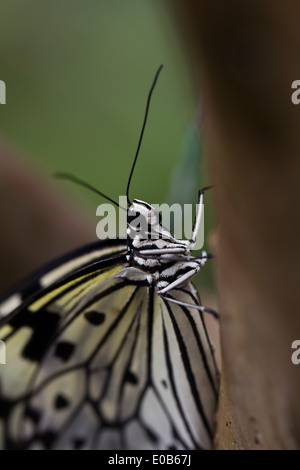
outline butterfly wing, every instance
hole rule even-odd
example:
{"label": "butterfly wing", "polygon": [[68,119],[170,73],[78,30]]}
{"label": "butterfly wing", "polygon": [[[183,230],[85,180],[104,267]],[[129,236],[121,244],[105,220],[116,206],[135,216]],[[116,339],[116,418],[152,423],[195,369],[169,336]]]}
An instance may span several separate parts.
{"label": "butterfly wing", "polygon": [[[212,447],[213,431],[213,419],[216,408],[218,383],[218,374],[213,353],[204,324],[202,315],[195,309],[183,307],[163,300],[158,296],[154,296],[156,307],[154,308],[155,316],[153,327],[152,366],[152,380],[157,402],[169,417],[169,432],[161,427],[156,427],[161,430],[161,436],[166,435],[175,437],[171,447],[180,448],[197,449],[201,448],[208,449]],[[190,282],[184,289],[177,289],[169,292],[169,296],[186,303],[198,304],[195,290]]]}
{"label": "butterfly wing", "polygon": [[[124,259],[121,254],[123,247],[116,243],[112,247],[96,244],[100,251],[96,258],[89,253],[81,253],[51,267],[41,278],[49,284],[38,294],[27,297],[20,308],[7,314],[0,335],[5,342],[7,353],[7,364],[0,367],[0,426],[4,448],[101,449],[122,449],[211,448],[214,416],[216,405],[217,375],[212,351],[201,312],[164,301],[143,279],[132,281],[122,275]],[[169,293],[182,302],[198,303],[196,292],[190,283],[183,289],[174,290]],[[72,264],[71,273],[66,277],[66,272]]]}
{"label": "butterfly wing", "polygon": [[28,304],[45,292],[51,291],[53,285],[64,284],[66,279],[71,280],[73,275],[75,278],[80,270],[83,274],[95,271],[97,267],[102,268],[111,264],[121,263],[125,261],[124,253],[126,252],[127,245],[119,240],[107,240],[94,242],[72,251],[46,265],[41,269],[37,271],[17,285],[2,298],[0,302],[0,326],[5,323],[11,318],[11,314],[15,315]]}
{"label": "butterfly wing", "polygon": [[53,335],[60,330],[62,321],[66,319],[64,306],[60,306],[55,312],[50,309],[52,305],[62,297],[66,301],[79,296],[83,297],[93,286],[93,282],[99,282],[104,278],[110,276],[112,269],[117,272],[125,261],[126,245],[118,240],[113,240],[102,242],[96,242],[74,251],[60,258],[34,274],[27,280],[7,294],[0,302],[0,333],[1,345],[5,345],[6,365],[0,364],[0,445],[5,447],[17,445],[14,437],[10,443],[10,431],[11,425],[10,412],[22,397],[29,393],[32,385],[32,377],[41,366],[41,361],[51,343]]}

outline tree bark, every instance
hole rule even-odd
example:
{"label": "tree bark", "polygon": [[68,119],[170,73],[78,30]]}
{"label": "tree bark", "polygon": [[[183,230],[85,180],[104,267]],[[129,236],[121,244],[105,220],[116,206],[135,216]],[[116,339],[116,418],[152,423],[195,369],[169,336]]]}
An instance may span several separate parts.
{"label": "tree bark", "polygon": [[300,375],[296,365],[291,362],[292,341],[300,338],[300,300],[299,277],[300,255],[300,108],[291,103],[291,83],[300,77],[300,4],[295,0],[281,2],[272,0],[245,2],[234,0],[218,3],[201,0],[188,0],[184,3],[179,1],[170,4],[176,5],[177,19],[185,40],[197,88],[202,92],[204,103],[204,136],[214,189],[214,200],[218,223],[218,235],[216,269],[221,320],[222,376],[216,443],[217,449],[294,449],[300,446],[300,406],[298,398],[300,389]]}

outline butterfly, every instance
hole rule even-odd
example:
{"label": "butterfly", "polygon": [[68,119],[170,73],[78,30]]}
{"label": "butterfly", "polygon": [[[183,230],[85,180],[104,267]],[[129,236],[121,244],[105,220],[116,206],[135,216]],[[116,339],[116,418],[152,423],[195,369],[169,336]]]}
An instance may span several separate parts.
{"label": "butterfly", "polygon": [[[7,364],[0,366],[0,447],[7,449],[211,449],[213,440],[214,420],[218,397],[219,375],[213,350],[204,319],[204,311],[216,314],[213,310],[203,306],[191,279],[204,265],[209,256],[204,252],[198,257],[191,256],[199,228],[204,189],[200,191],[198,209],[190,240],[177,240],[169,230],[162,226],[159,212],[146,202],[137,199],[129,200],[129,188],[145,127],[152,93],[161,69],[157,71],[148,97],[145,116],[138,146],[127,187],[127,240],[115,239],[98,241],[74,251],[47,265],[0,300],[0,337],[6,349]],[[145,223],[145,229],[141,237],[141,227],[134,223],[138,214]],[[89,185],[73,177],[68,177],[85,186]],[[94,191],[113,201],[98,191]]]}

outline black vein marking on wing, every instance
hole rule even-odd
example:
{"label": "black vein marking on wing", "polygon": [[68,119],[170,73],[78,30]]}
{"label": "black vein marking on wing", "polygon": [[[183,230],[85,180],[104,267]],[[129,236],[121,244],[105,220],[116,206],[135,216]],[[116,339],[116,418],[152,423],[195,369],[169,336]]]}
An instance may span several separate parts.
{"label": "black vein marking on wing", "polygon": [[[154,392],[157,399],[162,409],[162,410],[169,421],[171,425],[172,431],[172,435],[175,441],[176,440],[185,449],[189,449],[189,446],[185,440],[179,433],[176,429],[176,427],[173,421],[173,417],[168,408],[165,402],[163,401],[161,396],[159,392],[154,385]],[[200,449],[199,445],[197,444],[196,443],[195,448],[196,449]],[[169,370],[168,372],[168,378],[169,376]]]}
{"label": "black vein marking on wing", "polygon": [[[124,420],[120,419],[121,411],[122,396],[124,392],[124,387],[128,381],[135,385],[138,383],[136,376],[129,371],[131,362],[136,345],[140,329],[140,321],[142,313],[142,305],[139,304],[133,316],[127,331],[124,335],[118,348],[108,367],[106,368],[108,373],[104,383],[102,392],[98,402],[88,399],[91,405],[99,419],[100,424],[97,428],[93,437],[94,447],[96,447],[96,442],[101,432],[108,428],[116,428],[122,430],[133,417]],[[121,378],[119,386],[117,387],[116,408],[116,417],[111,421],[105,418],[99,409],[103,400],[108,393],[109,387],[115,376],[114,372],[114,368],[121,356],[122,355],[126,355],[126,350],[130,352],[127,360],[126,360],[123,368],[119,372]],[[92,355],[89,360],[90,363],[107,340],[109,340],[110,336],[117,327],[117,323],[114,323],[109,331]],[[120,316],[119,320],[127,312],[130,305],[139,288],[137,286],[134,293],[124,311]],[[123,440],[123,446],[125,449],[124,432],[121,432],[121,440]],[[136,416],[138,406],[136,406],[135,414]],[[129,338],[132,333],[131,343]],[[91,372],[97,372],[94,368]]]}
{"label": "black vein marking on wing", "polygon": [[152,377],[151,378],[152,364],[152,356],[153,358],[152,351],[153,336],[154,314],[154,289],[150,288],[148,292],[149,292],[148,297],[148,332],[147,353],[147,368],[148,382],[151,383]]}
{"label": "black vein marking on wing", "polygon": [[[132,373],[130,372],[130,368],[134,353],[137,342],[138,336],[140,329],[140,321],[142,313],[142,304],[139,304],[132,322],[126,335],[127,336],[130,330],[134,328],[134,334],[129,356],[124,370],[121,375],[123,375],[120,387],[117,401],[118,405],[118,409],[117,414],[120,420],[121,410],[122,398],[124,394],[125,385],[128,384],[128,378],[133,386],[139,384],[136,376],[134,381],[129,379],[134,377]],[[118,355],[122,353],[122,350],[124,350],[126,345],[126,340],[124,339],[118,352]]]}
{"label": "black vein marking on wing", "polygon": [[[147,342],[146,351],[146,383],[143,391],[141,394],[137,404],[140,415],[141,415],[141,408],[143,400],[148,389],[153,388],[153,383],[151,371],[152,369],[152,355],[153,331],[154,309],[154,299],[155,291],[153,287],[149,287],[151,288],[147,288],[147,329],[145,337]],[[158,438],[156,434],[150,429],[140,416],[140,420],[140,425],[150,440],[153,444],[158,442]]]}
{"label": "black vein marking on wing", "polygon": [[166,329],[164,320],[162,314],[163,326],[163,333],[165,353],[166,360],[168,371],[168,377],[172,392],[174,397],[180,414],[183,420],[189,435],[196,449],[200,447],[195,440],[185,415],[181,404],[179,398],[175,383],[173,371],[173,366],[169,346]]}
{"label": "black vein marking on wing", "polygon": [[[46,288],[42,288],[39,281],[48,272],[59,267],[62,263],[66,263],[72,260],[72,256],[78,255],[83,256],[92,253],[94,249],[101,250],[102,247],[107,248],[106,244],[102,242],[96,242],[74,251],[58,259],[34,273],[26,281],[10,290],[6,295],[2,297],[1,302],[6,300],[12,295],[17,292],[21,294],[22,298],[22,304],[11,313],[0,318],[0,327],[9,322],[21,312],[23,313],[25,308],[41,297],[54,290],[82,276],[89,276],[92,278],[98,275],[100,270],[108,269],[113,266],[124,265],[126,262],[126,245],[122,246],[118,240],[110,240],[108,246],[117,247],[121,246],[120,250],[101,256],[96,260],[85,262],[80,266],[64,275]],[[73,290],[74,286],[72,284],[66,292]],[[82,283],[79,280],[78,284]]]}
{"label": "black vein marking on wing", "polygon": [[[109,253],[103,256],[99,256],[98,260],[103,261],[112,257],[121,255],[127,248],[126,241],[122,244],[119,239],[108,239],[103,241],[98,241],[87,244],[71,251],[46,264],[41,268],[37,270],[21,282],[8,291],[0,300],[4,300],[16,292],[21,292],[23,299],[23,301],[32,295],[37,293],[37,290],[40,290],[40,286],[39,282],[41,277],[45,274],[55,269],[68,262],[89,254],[93,254],[95,252],[100,252],[104,249],[120,247],[119,250]],[[92,263],[88,262],[80,266],[83,267],[87,267]]]}
{"label": "black vein marking on wing", "polygon": [[[134,315],[127,331],[124,335],[118,348],[108,368],[108,372],[111,372],[117,360],[127,345],[128,340],[128,336],[134,328],[134,338],[132,347],[129,343],[130,351],[130,357],[132,357],[132,352],[137,340],[137,334],[139,327],[139,321],[141,312],[140,305]],[[128,371],[128,367],[130,364],[130,359],[125,365],[125,370],[120,371],[121,376],[123,376],[120,385],[118,393],[118,397],[116,401],[117,404],[120,403],[120,398],[125,381],[126,372]],[[103,389],[99,402],[100,404],[107,391],[111,379],[113,374],[109,373],[106,381],[105,381]],[[117,419],[113,421],[118,425],[122,424],[121,423],[119,417],[119,409],[117,413]],[[96,350],[91,358],[92,359],[101,347],[103,343],[99,344],[99,348]],[[109,425],[110,423],[105,418],[101,418],[103,422]],[[117,326],[115,323],[113,330]],[[110,333],[113,331],[111,329]]]}
{"label": "black vein marking on wing", "polygon": [[[160,435],[142,418],[141,409],[147,393],[151,388],[163,413],[171,426],[173,439],[168,446],[176,448],[176,443],[185,448],[190,448],[181,433],[176,427],[168,406],[162,398],[154,383],[152,375],[154,308],[154,288],[145,286],[147,282],[131,283],[116,278],[115,285],[111,286],[82,302],[81,291],[77,292],[72,310],[61,319],[48,310],[52,304],[79,285],[92,279],[100,273],[97,271],[60,293],[43,306],[33,322],[31,312],[26,311],[23,320],[15,315],[9,323],[17,329],[27,323],[34,331],[25,348],[32,351],[25,356],[32,361],[40,362],[29,384],[28,393],[15,400],[10,400],[6,397],[0,397],[0,417],[5,418],[5,435],[7,449],[28,448],[37,441],[45,448],[58,448],[63,439],[70,435],[68,443],[76,449],[87,445],[91,448],[99,448],[99,441],[109,429],[117,430],[121,448],[128,448],[127,426],[135,420],[153,447],[160,448]],[[77,345],[62,338],[63,334],[79,316],[83,315],[87,324],[94,328],[95,334],[105,325],[107,314],[94,308],[95,302],[125,290],[132,285],[134,289],[125,305],[121,306],[118,314],[87,359],[74,365],[68,365]],[[169,315],[176,335],[186,372],[186,377],[201,418],[205,424],[208,434],[212,436],[201,402],[195,382],[184,340],[172,311],[172,306],[167,302],[163,302],[166,307],[161,313],[164,343],[164,354],[166,359],[168,374],[163,381],[163,386],[172,393],[187,431],[195,449],[201,447],[194,437],[179,398],[173,374],[172,353],[169,347],[164,315]],[[130,416],[122,418],[121,408],[124,398],[126,386],[140,387],[140,377],[131,370],[133,358],[136,353],[138,338],[142,333],[141,320],[143,315],[147,315],[145,336],[146,350],[146,379],[142,389],[137,394],[134,410]],[[73,407],[68,395],[58,388],[52,400],[52,410],[38,407],[34,405],[35,398],[40,396],[59,379],[71,372],[84,372],[84,390]],[[8,423],[15,409],[21,403],[24,407],[24,416],[28,417],[36,429],[30,438],[23,438],[21,428],[19,440],[10,434]],[[117,385],[115,404],[116,412],[113,419],[108,419],[101,408],[110,386],[115,380],[116,368],[119,360],[127,355],[119,371],[120,379]],[[64,367],[46,378],[37,387],[33,385],[47,357],[47,351],[55,344],[54,355],[64,363]],[[93,416],[96,424],[90,434],[89,441],[78,434],[78,428],[73,429],[83,410],[88,410]],[[58,428],[50,424],[47,429],[38,429],[44,413],[50,412],[63,413],[70,409],[71,413]],[[93,361],[109,341],[114,342],[118,337],[118,346],[108,365],[96,367]],[[107,373],[98,401],[90,396],[89,385],[93,374],[98,372]],[[52,316],[47,326],[49,335],[44,341],[43,349],[35,337],[40,328],[38,317],[44,319]],[[119,325],[132,306],[134,310],[128,329],[120,335],[118,331]],[[141,295],[143,301],[133,305],[142,289],[146,295]],[[185,308],[181,308],[182,313],[189,316],[189,311]],[[192,330],[197,339],[198,335],[195,326]]]}
{"label": "black vein marking on wing", "polygon": [[[203,312],[199,310],[198,312],[203,328],[205,335],[206,340],[209,347],[210,353],[210,358],[213,364],[213,372],[210,368],[208,364],[208,360],[203,349],[203,346],[199,337],[197,333],[197,327],[192,317],[188,317],[191,321],[192,327],[198,342],[199,350],[203,352],[202,359],[210,381],[217,400],[218,396],[219,384],[219,377],[220,373],[217,365],[213,346],[209,336],[204,318]],[[173,290],[183,292],[188,295],[191,299],[191,303],[195,303],[197,305],[202,305],[201,301],[191,292],[181,287],[180,287]],[[183,307],[184,311],[187,309]],[[197,293],[198,297],[200,295]]]}
{"label": "black vein marking on wing", "polygon": [[[125,387],[127,383],[129,383],[135,386],[139,383],[138,377],[130,371],[132,361],[141,327],[141,316],[143,313],[143,306],[141,302],[137,308],[127,331],[109,367],[110,374],[107,376],[99,402],[100,404],[108,390],[114,370],[113,369],[121,355],[122,354],[126,354],[126,350],[128,347],[129,353],[128,358],[122,370],[120,370],[121,379],[116,400],[117,407],[116,419],[114,419],[113,423],[105,419],[103,415],[99,414],[102,424],[99,430],[96,431],[96,436],[94,436],[94,442],[99,433],[109,427],[113,427],[120,430],[120,440],[122,444],[122,448],[126,448],[126,441],[124,429],[128,423],[138,415],[143,392],[142,393],[139,400],[136,401],[135,410],[132,416],[131,416],[126,419],[121,419],[121,409]],[[131,345],[130,343],[129,336],[132,332]],[[148,300],[145,298],[144,302]]]}
{"label": "black vein marking on wing", "polygon": [[[204,424],[206,430],[212,441],[213,438],[213,430],[212,430],[201,401],[194,374],[191,364],[191,359],[188,354],[187,347],[184,340],[177,323],[170,304],[166,302],[166,306],[168,310],[181,353],[185,371],[187,379],[189,385],[196,405],[199,413]],[[183,307],[183,310],[190,319],[188,310]]]}
{"label": "black vein marking on wing", "polygon": [[[56,330],[54,335],[52,335],[44,347],[43,355],[39,359],[41,363],[45,357],[50,346],[55,343],[67,328],[82,312],[86,307],[88,307],[95,302],[115,292],[123,287],[125,287],[126,283],[122,282],[107,289],[99,295],[96,295],[85,304],[76,314],[72,316],[64,326]],[[55,350],[55,355],[59,357],[62,361],[66,362],[70,360],[76,346],[75,344],[67,341],[58,341]],[[96,353],[101,347],[108,338],[116,326],[123,317],[126,312],[127,308],[127,304],[120,312],[120,314],[110,330],[104,337],[102,341],[98,345],[94,353],[90,358],[90,361]],[[43,385],[45,385],[51,380],[56,378],[60,374],[56,374],[49,379],[45,381]],[[64,369],[61,373],[65,373],[69,371],[74,370],[74,367],[69,367],[68,369]],[[83,363],[75,367],[75,369],[83,366]],[[35,392],[36,395],[40,390],[40,386]],[[39,369],[38,367],[36,373],[38,373]],[[33,377],[33,383],[35,378]],[[58,296],[55,300],[57,300]],[[130,303],[132,299],[131,297]]]}
{"label": "black vein marking on wing", "polygon": [[[55,302],[67,294],[71,292],[77,287],[104,273],[110,269],[108,267],[101,270],[98,270],[87,275],[83,280],[81,279],[64,289],[63,292],[59,292],[43,305],[44,306],[35,313],[30,311],[25,307],[28,307],[27,303],[23,310],[19,309],[8,318],[5,323],[11,325],[14,329],[1,339],[6,342],[11,336],[15,334],[16,330],[22,327],[27,326],[33,330],[32,340],[42,348],[35,351],[35,360],[40,360],[42,356],[42,352],[46,349],[45,344],[52,342],[54,333],[60,334],[62,330],[58,327],[61,321],[61,316],[52,312],[47,311],[47,307]],[[48,293],[73,280],[73,275],[64,282],[59,282],[52,286],[52,289],[46,289],[42,292],[42,296],[44,296]],[[107,290],[106,295],[117,290],[121,287],[126,284],[126,281]],[[85,306],[92,304],[94,300],[98,300],[103,296],[101,294]],[[80,315],[84,307],[78,312],[76,316]],[[73,321],[72,312],[70,312],[71,320],[69,321]],[[30,351],[33,349],[32,346],[28,346]],[[42,337],[42,341],[39,340],[40,333]],[[82,274],[80,270],[79,274],[80,278]],[[69,315],[65,314],[64,319]],[[80,294],[77,296],[81,299]]]}
{"label": "black vein marking on wing", "polygon": [[[128,302],[121,310],[118,316],[104,336],[93,353],[85,363],[81,363],[71,367],[66,367],[61,371],[46,378],[43,383],[34,389],[34,382],[40,368],[37,368],[29,386],[29,393],[13,402],[9,403],[11,409],[20,402],[25,402],[25,415],[27,408],[31,409],[30,401],[44,390],[48,385],[69,372],[81,369],[85,370],[87,375],[89,374],[89,364],[97,352],[103,345],[107,341],[111,338],[111,335],[126,313],[139,287],[136,287]],[[22,439],[17,443],[10,440],[9,435],[7,438],[7,448],[28,448],[32,442],[38,440],[47,448],[51,448],[54,444],[56,439],[64,432],[62,428],[58,430],[49,429],[46,434],[37,432],[31,439],[27,440]],[[77,409],[74,410],[73,414],[68,422],[66,422],[65,427],[69,425],[79,412],[85,401],[92,402],[88,398],[87,384],[88,380],[86,382],[86,397],[78,403]],[[68,361],[66,355],[71,353],[66,342],[58,342],[56,348],[62,349],[59,354],[63,356],[63,360]],[[96,295],[93,300],[103,298],[115,291],[120,289],[118,282],[114,289],[110,288],[105,291],[100,295]],[[64,328],[56,332],[49,342],[48,346],[54,342],[57,337],[58,339],[67,326],[64,326]],[[42,363],[49,347],[45,347],[44,356],[40,358]],[[59,397],[55,403],[62,404],[62,397]],[[73,316],[72,320],[69,320],[68,324],[75,320],[78,314]],[[122,282],[122,288],[126,284]],[[92,299],[88,303],[93,303]],[[66,402],[65,396],[63,401]],[[38,413],[42,413],[41,409]],[[6,434],[9,432],[6,429]],[[100,419],[104,421],[101,416]],[[51,434],[51,440],[49,437]]]}
{"label": "black vein marking on wing", "polygon": [[[215,358],[211,342],[209,338],[205,322],[204,323],[203,312],[199,311],[198,312],[204,331],[207,342],[210,352],[210,356],[213,362],[214,366],[214,370],[212,371],[209,365],[209,359],[206,354],[201,340],[198,334],[198,330],[195,321],[191,315],[186,307],[182,306],[181,307],[185,314],[188,319],[197,342],[198,347],[202,358],[204,367],[209,381],[216,398],[217,400],[218,394],[218,386],[216,382],[216,376],[218,376],[218,369],[215,360]],[[193,303],[200,304],[192,293],[184,289],[177,289],[177,291],[183,292],[191,296]],[[169,298],[174,298],[171,294]]]}

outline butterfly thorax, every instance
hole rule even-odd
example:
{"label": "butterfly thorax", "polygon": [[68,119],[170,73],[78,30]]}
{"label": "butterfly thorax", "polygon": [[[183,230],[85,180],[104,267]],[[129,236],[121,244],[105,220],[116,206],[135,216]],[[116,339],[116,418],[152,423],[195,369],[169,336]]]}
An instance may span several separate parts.
{"label": "butterfly thorax", "polygon": [[199,262],[195,262],[192,257],[187,263],[186,257],[190,257],[189,242],[184,240],[177,240],[172,233],[161,225],[161,218],[159,213],[150,205],[143,201],[135,199],[129,209],[128,214],[127,245],[128,249],[126,257],[128,264],[122,276],[126,274],[126,278],[134,280],[146,280],[148,284],[156,286],[157,289],[161,289],[188,271],[195,269],[199,269]]}
{"label": "butterfly thorax", "polygon": [[172,262],[174,255],[185,257],[190,255],[190,251],[188,248],[188,242],[183,240],[177,240],[172,233],[161,225],[161,215],[157,210],[146,202],[135,199],[134,200],[128,211],[127,224],[128,224],[127,233],[127,247],[128,245],[127,259],[131,264],[149,268],[158,267]]}

